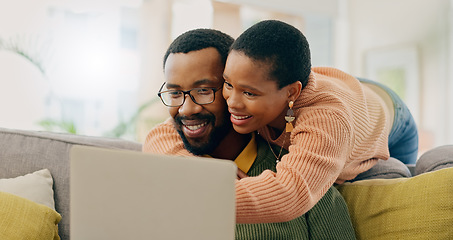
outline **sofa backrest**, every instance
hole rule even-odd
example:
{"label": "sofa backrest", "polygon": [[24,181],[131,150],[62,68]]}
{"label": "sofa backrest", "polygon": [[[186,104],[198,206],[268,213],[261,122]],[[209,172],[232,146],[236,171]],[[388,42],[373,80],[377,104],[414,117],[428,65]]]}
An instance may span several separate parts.
{"label": "sofa backrest", "polygon": [[142,146],[140,143],[119,139],[76,135],[61,133],[42,132],[21,130],[16,130],[0,128],[0,178],[11,178],[24,175],[45,168],[49,169],[54,180],[54,195],[56,211],[60,213],[62,218],[59,224],[59,234],[62,240],[69,239],[69,164],[69,151],[73,145],[84,145],[100,147],[141,151]]}

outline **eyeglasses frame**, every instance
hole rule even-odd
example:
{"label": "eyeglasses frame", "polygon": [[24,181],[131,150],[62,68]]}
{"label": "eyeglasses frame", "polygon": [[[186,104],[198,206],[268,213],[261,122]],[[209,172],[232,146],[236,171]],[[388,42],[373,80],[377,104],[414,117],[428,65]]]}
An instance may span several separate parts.
{"label": "eyeglasses frame", "polygon": [[[183,94],[183,100],[181,104],[176,106],[171,106],[166,104],[162,98],[161,94],[166,92],[175,91],[175,90],[172,90],[162,91],[163,88],[166,83],[165,81],[160,88],[158,93],[157,94],[158,96],[161,100],[164,105],[168,107],[179,107],[183,105],[185,103],[186,95],[190,95],[189,96],[194,103],[200,105],[204,105],[212,103],[215,101],[215,93],[221,89],[222,89],[222,86],[217,88],[210,87],[194,88],[191,89],[186,91],[180,90],[176,90],[177,91],[181,91]],[[203,103],[201,104],[197,102],[196,102],[195,98],[190,94],[190,92],[195,89],[209,89],[213,90],[213,95],[214,93],[213,99],[211,102],[207,103]]]}

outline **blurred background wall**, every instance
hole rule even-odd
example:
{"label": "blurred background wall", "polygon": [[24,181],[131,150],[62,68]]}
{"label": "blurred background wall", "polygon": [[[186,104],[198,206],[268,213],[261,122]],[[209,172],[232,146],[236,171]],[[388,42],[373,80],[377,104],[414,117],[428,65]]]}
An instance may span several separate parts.
{"label": "blurred background wall", "polygon": [[24,129],[57,131],[88,135],[120,137],[142,142],[148,130],[168,117],[167,111],[157,98],[156,94],[163,81],[162,58],[169,43],[181,33],[194,28],[216,28],[236,37],[249,26],[263,19],[279,19],[294,25],[305,34],[309,42],[314,66],[332,66],[357,76],[369,78],[389,85],[405,100],[416,119],[420,134],[420,152],[444,144],[453,144],[453,96],[453,20],[453,0],[437,0],[417,2],[406,0],[320,0],[316,1],[302,0],[62,0],[0,0],[0,127]]}

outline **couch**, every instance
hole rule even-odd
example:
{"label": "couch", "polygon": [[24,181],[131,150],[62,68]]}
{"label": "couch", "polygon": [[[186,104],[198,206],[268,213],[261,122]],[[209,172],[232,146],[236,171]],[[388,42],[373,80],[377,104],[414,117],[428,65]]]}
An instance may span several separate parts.
{"label": "couch", "polygon": [[[7,239],[8,234],[30,234],[25,237],[21,236],[16,239],[37,239],[37,236],[54,236],[54,239],[69,239],[70,224],[69,219],[69,152],[72,146],[81,145],[141,151],[141,144],[136,142],[111,138],[74,135],[69,134],[9,129],[0,128],[0,239]],[[453,239],[453,167],[453,146],[445,146],[426,153],[419,160],[418,165],[412,168],[414,174],[430,171],[413,177],[394,178],[396,173],[389,174],[393,179],[371,179],[348,183],[337,186],[347,202],[358,239]],[[28,209],[18,214],[16,209]],[[36,218],[42,223],[36,227]],[[3,218],[12,218],[2,222]],[[2,226],[7,222],[10,226]],[[5,233],[9,229],[13,233]],[[43,234],[45,229],[50,230]],[[1,191],[11,192],[5,194]],[[36,197],[40,194],[45,196]]]}
{"label": "couch", "polygon": [[[58,233],[61,239],[65,240],[69,239],[69,214],[70,216],[69,207],[69,151],[73,145],[85,145],[108,148],[123,149],[141,151],[141,143],[118,139],[86,136],[58,133],[16,130],[0,128],[0,179],[13,178],[26,175],[44,169],[48,169],[53,180],[53,189],[55,210],[61,215],[61,219],[58,223]],[[34,184],[40,179],[32,179]],[[25,238],[17,239],[37,239],[33,237]],[[2,237],[0,227],[0,239],[7,239]],[[2,185],[12,185],[9,182]],[[29,188],[38,188],[33,185]],[[0,183],[0,192],[2,184]]]}

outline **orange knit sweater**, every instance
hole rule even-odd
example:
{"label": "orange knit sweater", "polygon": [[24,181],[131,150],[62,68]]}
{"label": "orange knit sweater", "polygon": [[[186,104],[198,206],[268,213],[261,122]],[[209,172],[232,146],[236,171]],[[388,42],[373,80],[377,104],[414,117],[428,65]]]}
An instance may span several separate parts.
{"label": "orange knit sweater", "polygon": [[[334,68],[320,67],[313,68],[307,86],[303,89],[299,98],[295,101],[293,109],[295,113],[294,130],[290,133],[283,133],[276,139],[271,139],[270,129],[264,128],[259,130],[260,135],[269,141],[279,145],[285,142],[285,148],[290,150],[277,165],[277,172],[265,171],[258,176],[241,179],[236,182],[236,215],[237,223],[260,223],[289,221],[305,213],[314,206],[334,183],[341,183],[354,177],[375,165],[378,159],[387,159],[389,155],[387,143],[389,130],[386,124],[388,117],[385,110],[385,104],[378,95],[366,88],[354,77]],[[191,155],[184,147],[181,139],[173,127],[171,118],[165,122],[152,129],[148,135],[143,148],[144,152],[152,152],[182,155]]]}

